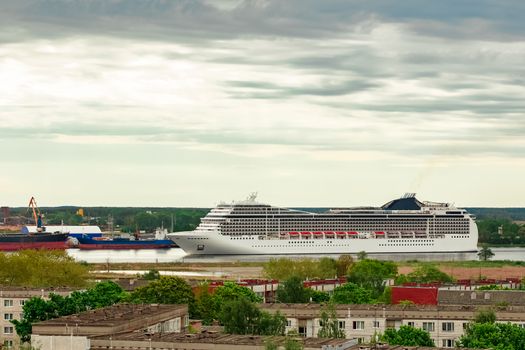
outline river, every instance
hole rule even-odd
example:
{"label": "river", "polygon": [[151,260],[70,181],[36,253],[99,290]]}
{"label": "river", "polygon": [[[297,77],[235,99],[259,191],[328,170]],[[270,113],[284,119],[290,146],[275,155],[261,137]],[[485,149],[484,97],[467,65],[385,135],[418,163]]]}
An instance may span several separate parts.
{"label": "river", "polygon": [[[84,261],[90,263],[156,263],[179,262],[201,262],[205,263],[212,262],[253,261],[266,261],[277,256],[273,255],[262,255],[206,256],[188,256],[181,248],[173,248],[169,249],[161,249],[157,250],[151,249],[129,250],[91,250],[67,249],[68,254],[78,261]],[[478,260],[476,253],[444,253],[422,254],[412,253],[414,254],[377,254],[369,256],[377,259],[399,261],[409,260],[432,261],[453,261]],[[525,248],[491,248],[494,254],[493,260],[525,261]],[[336,257],[338,255],[308,255],[308,257],[317,258],[325,256]],[[299,258],[306,257],[305,256],[288,256]]]}

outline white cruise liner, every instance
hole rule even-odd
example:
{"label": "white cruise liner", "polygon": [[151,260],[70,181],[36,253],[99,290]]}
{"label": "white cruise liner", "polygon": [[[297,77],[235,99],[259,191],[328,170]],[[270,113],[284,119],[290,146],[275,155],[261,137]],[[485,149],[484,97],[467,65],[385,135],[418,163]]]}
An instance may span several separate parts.
{"label": "white cruise liner", "polygon": [[478,231],[472,215],[447,203],[419,202],[411,192],[380,207],[336,208],[321,212],[314,212],[276,207],[256,202],[256,194],[250,195],[247,200],[229,204],[221,203],[204,217],[195,231],[170,233],[169,237],[188,254],[197,255],[245,255],[262,254],[267,255],[290,254],[296,255],[307,254],[333,254],[356,253],[363,251],[367,253],[419,253],[472,252],[477,251]]}

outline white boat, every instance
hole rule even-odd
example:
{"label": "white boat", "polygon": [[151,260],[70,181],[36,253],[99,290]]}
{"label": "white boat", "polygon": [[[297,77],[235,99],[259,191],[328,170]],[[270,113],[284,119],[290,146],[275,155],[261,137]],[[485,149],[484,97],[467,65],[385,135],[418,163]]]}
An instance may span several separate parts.
{"label": "white boat", "polygon": [[387,203],[381,207],[335,208],[322,212],[316,212],[276,207],[256,202],[256,194],[250,195],[246,200],[229,204],[221,203],[209,212],[194,231],[169,233],[168,237],[187,253],[193,255],[272,255],[291,254],[295,255],[310,254],[351,254],[363,251],[367,253],[426,253],[471,252],[477,251],[478,232],[474,217],[465,210],[446,203],[421,202],[415,198],[415,194],[411,193]]}

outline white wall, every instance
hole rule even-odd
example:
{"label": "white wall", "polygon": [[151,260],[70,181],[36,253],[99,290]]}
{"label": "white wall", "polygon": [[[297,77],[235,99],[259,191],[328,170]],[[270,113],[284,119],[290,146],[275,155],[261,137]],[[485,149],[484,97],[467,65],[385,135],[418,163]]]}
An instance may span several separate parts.
{"label": "white wall", "polygon": [[32,347],[42,350],[90,350],[90,341],[87,337],[83,336],[65,336],[43,335],[31,335],[31,343]]}

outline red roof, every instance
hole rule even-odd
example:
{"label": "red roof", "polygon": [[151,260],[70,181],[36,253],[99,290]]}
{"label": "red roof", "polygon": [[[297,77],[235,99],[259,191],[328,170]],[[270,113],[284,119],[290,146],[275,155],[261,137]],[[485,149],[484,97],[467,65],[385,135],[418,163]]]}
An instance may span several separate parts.
{"label": "red roof", "polygon": [[302,234],[300,235],[310,235],[311,233],[312,232],[304,231],[300,233]]}
{"label": "red roof", "polygon": [[315,232],[313,232],[313,234],[318,235],[322,235],[323,233],[324,232],[317,231]]}
{"label": "red roof", "polygon": [[290,235],[298,235],[299,233],[300,232],[292,231],[294,232],[289,232]]}
{"label": "red roof", "polygon": [[336,232],[338,235],[346,235],[346,232],[340,231]]}
{"label": "red roof", "polygon": [[354,231],[350,231],[350,232],[347,233],[353,235],[359,234],[358,233]]}
{"label": "red roof", "polygon": [[385,234],[385,232],[379,231],[375,232],[375,234],[377,234],[381,235]]}

